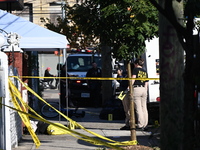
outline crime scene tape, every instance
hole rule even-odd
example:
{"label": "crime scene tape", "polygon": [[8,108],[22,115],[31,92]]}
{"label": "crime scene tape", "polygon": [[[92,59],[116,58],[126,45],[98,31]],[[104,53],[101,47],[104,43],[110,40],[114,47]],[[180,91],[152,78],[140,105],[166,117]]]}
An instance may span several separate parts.
{"label": "crime scene tape", "polygon": [[[66,127],[66,128],[63,129],[67,129],[69,132],[69,134],[79,139],[86,141],[86,142],[90,142],[90,143],[98,145],[98,144],[107,146],[112,148],[119,149],[118,147],[114,146],[111,144],[102,142],[88,136],[86,136],[80,133],[76,132],[73,131]],[[60,126],[54,123],[48,121],[41,117],[34,116],[23,111],[19,109],[16,109],[18,108],[20,108],[20,106],[15,109],[16,108],[13,108],[9,106],[9,108],[13,109],[19,112],[27,115],[38,120],[45,122],[49,124],[51,124],[58,127],[63,127],[61,126]],[[81,138],[76,136],[72,134],[71,133],[71,132],[76,134],[82,137],[83,137],[85,138]],[[35,142],[37,138],[36,136],[32,136],[32,137],[34,140]],[[19,93],[17,94],[17,91],[14,92],[16,92],[15,95],[19,95],[20,95]],[[14,93],[11,94],[14,95]],[[28,127],[30,128],[29,125]]]}
{"label": "crime scene tape", "polygon": [[[19,112],[18,110],[18,113],[20,116],[23,122],[27,128],[30,134],[31,135],[36,146],[37,149],[40,145],[40,142],[38,138],[33,130],[31,126],[30,121],[27,115],[23,114],[22,112],[21,114],[22,110],[25,110],[25,107],[22,103],[22,107],[20,107],[19,103],[18,103],[16,98],[13,93],[14,92],[11,88],[11,86],[10,86],[9,86],[9,90],[12,100],[13,103],[15,107],[19,110],[21,111]],[[11,84],[11,82],[9,79],[9,85]]]}
{"label": "crime scene tape", "polygon": [[[159,78],[121,78],[105,77],[98,77],[100,78],[92,77],[72,77],[74,76],[68,77],[47,77],[31,76],[18,76],[21,78],[36,78],[49,79],[53,79],[51,78],[58,79],[77,79],[92,80],[159,80]],[[17,77],[15,76],[8,76],[11,77]]]}
{"label": "crime scene tape", "polygon": [[[53,123],[44,119],[40,118],[25,112],[20,110],[4,104],[3,105],[0,101],[0,104],[14,110],[23,114],[32,118],[36,119],[40,121],[42,121],[49,124],[53,125],[64,130],[70,131],[69,132],[69,133],[71,132],[80,136],[84,137],[85,138],[80,138],[76,136],[73,136],[81,140],[83,140],[87,142],[90,142],[91,144],[95,144],[96,141],[96,144],[99,143],[97,144],[102,145],[112,148],[113,148],[117,150],[124,150],[123,148],[117,147],[110,144],[106,142],[96,139],[92,138],[88,136],[77,132],[69,129],[70,128],[65,127],[55,123]],[[83,139],[86,138],[88,139]],[[86,140],[89,139],[91,140]]]}
{"label": "crime scene tape", "polygon": [[[56,109],[54,108],[44,100],[25,84],[16,76],[14,77],[17,78],[24,86],[28,90],[37,97],[45,103],[47,104],[54,109],[59,113],[65,118],[70,121],[70,123],[74,124],[74,126],[76,126],[86,131],[91,134],[96,136],[102,139],[106,140],[110,142],[113,142],[111,143],[106,143],[106,144],[104,143],[103,145],[110,147],[110,145],[114,146],[115,145],[136,145],[137,143],[137,141],[131,141],[119,142],[112,140],[100,135],[86,129],[82,126],[66,116],[60,112]],[[85,139],[86,138],[82,139],[82,138],[81,139],[86,141],[87,142],[97,145],[102,143],[93,138],[91,140],[91,136],[89,139]],[[43,120],[45,123],[45,119],[41,117],[37,117],[38,120]],[[82,137],[86,137],[83,135],[79,133],[76,134],[82,135]],[[34,117],[32,116],[34,119],[35,117],[34,115]],[[51,124],[54,124],[52,123],[48,122]],[[69,131],[72,132],[72,130]],[[85,136],[87,137],[88,138],[88,136]],[[19,94],[18,95],[19,97]]]}
{"label": "crime scene tape", "polygon": [[[123,143],[125,142],[118,143],[120,142],[118,142],[114,141],[103,136],[97,134],[93,132],[86,129],[82,126],[76,122],[74,121],[70,118],[66,116],[54,108],[44,100],[36,93],[25,84],[17,77],[16,77],[20,82],[21,83],[25,86],[26,89],[27,87],[27,91],[28,90],[37,97],[45,103],[56,111],[66,119],[72,123],[74,123],[74,126],[78,127],[88,132],[89,133],[94,135],[102,139],[107,140],[113,142],[117,143],[115,144],[118,145],[124,145]],[[132,145],[134,144],[132,142],[134,141],[129,141],[131,146]],[[127,145],[127,142],[124,143],[126,143],[125,145]],[[137,142],[136,143],[137,145]]]}

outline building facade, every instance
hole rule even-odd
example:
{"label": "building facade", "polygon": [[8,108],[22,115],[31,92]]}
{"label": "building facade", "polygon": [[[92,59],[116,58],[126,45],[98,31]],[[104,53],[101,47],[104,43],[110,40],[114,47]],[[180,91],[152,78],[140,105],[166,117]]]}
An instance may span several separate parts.
{"label": "building facade", "polygon": [[12,14],[19,16],[28,20],[36,24],[44,27],[44,23],[41,22],[41,18],[47,18],[51,20],[51,22],[58,22],[55,20],[59,17],[65,17],[64,9],[62,8],[66,5],[64,4],[68,4],[71,6],[75,4],[76,3],[80,3],[80,0],[43,0],[24,0],[24,6],[23,10],[19,11],[13,11]]}

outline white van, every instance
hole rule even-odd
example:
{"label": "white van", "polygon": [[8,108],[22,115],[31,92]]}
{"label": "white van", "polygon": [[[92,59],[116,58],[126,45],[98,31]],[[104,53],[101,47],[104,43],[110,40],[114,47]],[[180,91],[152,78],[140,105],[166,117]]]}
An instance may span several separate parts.
{"label": "white van", "polygon": [[[160,75],[159,74],[159,39],[157,38],[155,38],[149,41],[146,41],[146,49],[145,56],[146,68],[148,75],[149,78],[157,78],[159,79]],[[159,80],[154,80],[149,80],[148,101],[149,102],[156,102],[160,101],[160,84]]]}

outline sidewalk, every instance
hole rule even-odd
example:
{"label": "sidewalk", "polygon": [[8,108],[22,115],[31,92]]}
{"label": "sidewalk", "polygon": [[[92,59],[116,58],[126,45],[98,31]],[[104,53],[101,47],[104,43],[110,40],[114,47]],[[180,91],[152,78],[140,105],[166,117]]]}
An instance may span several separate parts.
{"label": "sidewalk", "polygon": [[[79,108],[78,111],[81,111],[80,112],[84,110],[86,112],[85,117],[81,118],[77,118],[73,116],[71,119],[72,119],[87,129],[91,131],[113,140],[122,142],[123,141],[130,141],[130,131],[120,130],[119,130],[123,125],[124,127],[124,120],[112,120],[114,121],[103,120],[99,119],[99,114],[101,110],[101,108]],[[38,135],[38,137],[41,143],[41,146],[36,150],[61,150],[65,149],[70,150],[76,149],[77,150],[90,150],[88,149],[94,150],[102,148],[109,148],[102,145],[94,145],[86,142],[82,140],[76,138],[68,134],[63,134],[65,135]],[[149,132],[140,131],[136,131],[137,140],[140,145],[148,146],[151,147],[158,146],[159,141],[158,140],[156,136],[156,131],[154,135],[153,133],[157,129],[153,128],[148,131]],[[13,150],[35,150],[36,148],[34,143],[30,135],[23,135],[23,137],[19,144],[18,148],[13,148]],[[59,100],[59,91],[57,90],[45,90],[43,93],[43,98],[48,101],[54,101]],[[65,125],[67,124],[67,121],[60,117],[58,117],[48,121],[57,122],[61,123]],[[92,135],[81,129],[74,129],[74,131],[87,135],[91,137],[95,137]]]}

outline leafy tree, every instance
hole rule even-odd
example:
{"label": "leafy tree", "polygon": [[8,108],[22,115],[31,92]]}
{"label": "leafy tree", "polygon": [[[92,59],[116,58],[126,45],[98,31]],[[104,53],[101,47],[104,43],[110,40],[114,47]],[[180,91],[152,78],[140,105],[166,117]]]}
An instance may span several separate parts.
{"label": "leafy tree", "polygon": [[[128,66],[129,77],[131,77],[130,65],[130,61],[135,57],[140,57],[144,53],[145,49],[145,41],[149,40],[158,35],[158,14],[157,10],[153,7],[149,1],[143,0],[138,1],[134,0],[85,0],[81,5],[77,4],[72,7],[67,9],[68,10],[66,16],[69,16],[65,19],[72,21],[76,25],[83,35],[90,35],[94,38],[95,37],[100,37],[100,41],[103,65],[102,66],[103,77],[112,77],[111,58],[111,53],[113,53],[114,57],[120,60],[127,60],[129,68]],[[111,88],[111,81],[105,81],[102,88],[107,94],[103,93],[104,96],[109,96],[110,90],[107,88]],[[130,89],[132,92],[131,80],[130,82]],[[132,122],[134,122],[134,118],[132,114]],[[134,112],[134,108],[131,107],[132,111],[130,112]],[[129,98],[132,99],[132,93]],[[132,105],[133,107],[133,102],[131,99]],[[131,139],[134,140],[135,136]],[[109,99],[109,97],[103,99]]]}
{"label": "leafy tree", "polygon": [[121,59],[130,60],[135,56],[140,56],[145,50],[145,41],[151,39],[158,34],[158,22],[157,11],[148,1],[142,0],[141,1],[129,0],[123,1],[119,0],[115,1],[86,0],[80,4],[76,4],[71,7],[68,4],[65,8],[66,12],[66,18],[63,19],[59,17],[57,19],[57,24],[52,23],[50,19],[46,18],[41,18],[41,20],[45,25],[49,29],[54,31],[65,35],[69,41],[71,45],[75,46],[82,36],[81,46],[85,47],[83,46],[90,44],[98,45],[98,40],[101,36],[101,42],[105,43],[113,48],[112,52],[113,52],[115,58]]}
{"label": "leafy tree", "polygon": [[[51,30],[61,34],[66,35],[67,40],[69,41],[71,49],[72,48],[76,48],[85,49],[86,47],[90,47],[91,45],[96,47],[98,44],[98,37],[95,37],[93,33],[85,31],[87,30],[83,28],[81,24],[76,24],[75,21],[78,21],[74,18],[72,19],[73,15],[74,17],[73,10],[74,7],[69,7],[71,6],[67,5],[65,7],[66,15],[67,16],[63,19],[60,17],[57,18],[57,23],[52,22],[49,18],[41,18],[41,22],[43,22],[46,27]],[[80,10],[81,13],[85,12],[84,10]],[[84,14],[89,16],[91,16],[88,14]],[[74,19],[76,20],[73,20]]]}
{"label": "leafy tree", "polygon": [[[73,12],[68,12],[72,14],[72,19],[78,26],[82,26],[82,29],[84,29],[83,33],[90,33],[100,37],[101,50],[103,62],[102,69],[104,77],[110,77],[112,74],[110,65],[109,65],[111,61],[109,57],[113,52],[114,57],[120,60],[125,60],[129,63],[128,67],[129,77],[131,77],[130,62],[134,57],[138,57],[145,52],[145,41],[151,39],[158,34],[158,14],[155,8],[151,4],[151,3],[145,0],[136,1],[134,0],[114,0],[90,0],[86,1],[80,5],[75,5],[73,8]],[[107,83],[103,85],[103,90],[108,93],[108,87],[112,87]],[[132,140],[136,140],[134,133],[132,133]],[[131,123],[134,123],[134,118],[132,113]],[[130,89],[132,92],[131,80],[130,82]],[[130,112],[134,112],[134,108],[131,107],[132,111]],[[112,46],[112,51],[108,48]],[[132,94],[130,94],[130,100],[132,98]],[[109,95],[106,94],[103,91],[103,95]],[[132,104],[133,107],[133,101],[131,100]],[[134,124],[132,127],[135,128]],[[90,14],[90,16],[87,15]]]}
{"label": "leafy tree", "polygon": [[102,17],[103,22],[108,22],[108,24],[112,24],[108,27],[110,28],[109,35],[107,36],[106,33],[103,36],[111,37],[110,38],[110,43],[109,45],[113,46],[113,52],[115,57],[121,60],[122,59],[129,60],[133,59],[133,57],[137,56],[141,56],[141,54],[143,54],[145,50],[145,41],[151,39],[156,35],[157,35],[158,27],[158,15],[156,10],[152,6],[150,3],[142,0],[140,1],[128,0],[130,1],[118,1],[112,2],[111,0],[111,4],[108,4],[104,6],[104,3],[99,5],[105,8],[102,8]]}
{"label": "leafy tree", "polygon": [[113,52],[115,57],[119,59],[123,59],[130,60],[134,57],[133,53],[139,56],[144,52],[145,48],[145,40],[150,39],[157,35],[158,27],[158,15],[156,10],[150,3],[143,0],[139,1],[131,0],[122,1],[120,0],[114,1],[110,0],[106,1],[90,0],[91,1],[86,1],[80,5],[77,4],[73,6],[73,9],[68,13],[72,15],[71,19],[82,29],[83,34],[87,34],[94,35],[101,38],[101,42],[105,43],[108,45],[113,47]]}
{"label": "leafy tree", "polygon": [[57,20],[57,24],[53,23],[50,19],[46,18],[41,18],[41,22],[43,22],[46,27],[51,30],[61,34],[66,35],[67,39],[69,42],[71,47],[77,47],[76,44],[77,39],[78,41],[77,31],[75,26],[69,26],[69,22],[65,17],[64,21],[61,17],[58,17]]}

